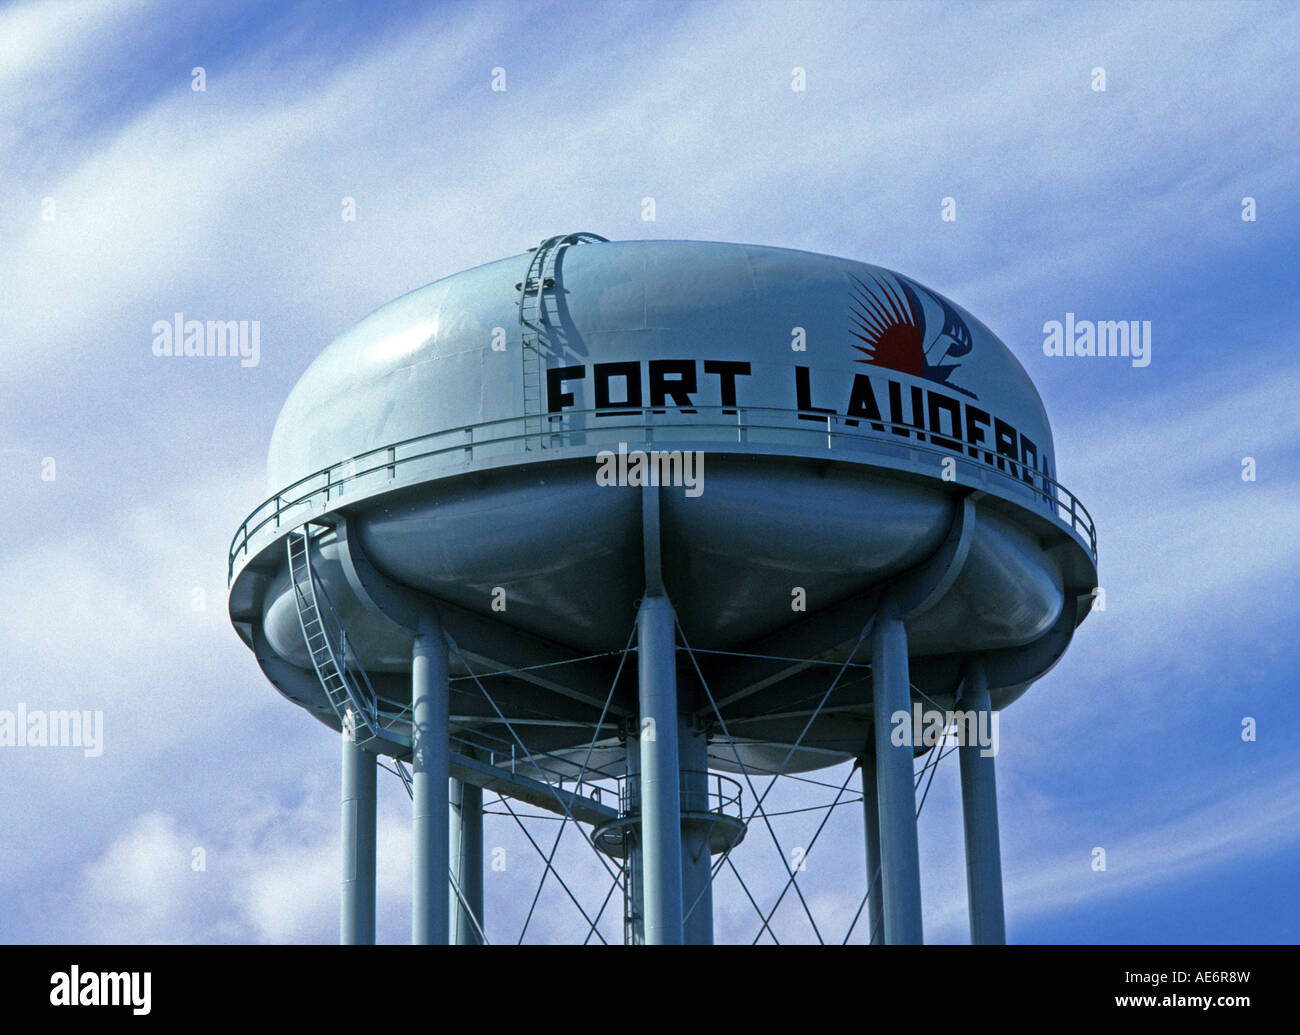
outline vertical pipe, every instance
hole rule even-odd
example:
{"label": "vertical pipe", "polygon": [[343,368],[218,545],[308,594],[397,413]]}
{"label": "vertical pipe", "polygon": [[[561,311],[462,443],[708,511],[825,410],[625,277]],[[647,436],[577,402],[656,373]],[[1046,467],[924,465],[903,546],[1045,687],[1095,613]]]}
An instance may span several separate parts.
{"label": "vertical pipe", "polygon": [[350,729],[351,722],[345,722],[342,738],[342,864],[340,940],[343,945],[375,944],[376,837],[376,755],[357,745]]}
{"label": "vertical pipe", "polygon": [[642,860],[644,871],[645,936],[647,944],[682,944],[682,872],[680,786],[677,733],[675,641],[675,620],[670,602],[663,596],[644,597],[638,616],[638,658],[641,729],[640,741],[641,771]]}
{"label": "vertical pipe", "polygon": [[959,753],[965,844],[971,944],[1005,944],[1006,940],[993,748],[986,755],[975,732],[991,729],[992,713],[986,676],[982,666],[977,662],[968,665],[960,709],[972,712]]}
{"label": "vertical pipe", "polygon": [[482,788],[459,780],[451,780],[449,830],[450,866],[473,917],[467,912],[454,887],[449,886],[450,934],[455,945],[482,945],[479,929],[483,924],[483,855]]}
{"label": "vertical pipe", "polygon": [[[706,819],[692,820],[684,816],[682,822],[682,891],[684,915],[683,920],[683,943],[691,945],[713,945],[713,912],[711,886],[710,822]],[[708,743],[707,730],[679,719],[679,762],[681,769],[681,806],[683,814],[708,812]]]}
{"label": "vertical pipe", "polygon": [[[893,602],[887,600],[876,617],[872,632],[872,672],[874,727],[885,939],[886,944],[920,944],[922,940],[921,899],[913,769],[913,747],[907,638],[903,622]],[[896,728],[907,735],[893,737]]]}
{"label": "vertical pipe", "polygon": [[874,758],[867,757],[860,760],[863,798],[866,854],[866,870],[868,885],[867,928],[871,944],[883,944],[884,939],[882,886],[881,879],[881,852],[878,799]]}
{"label": "vertical pipe", "polygon": [[448,894],[449,834],[449,743],[448,736],[449,696],[447,647],[437,620],[431,616],[423,619],[414,643],[412,663],[413,875],[412,944],[447,944],[449,935]]}

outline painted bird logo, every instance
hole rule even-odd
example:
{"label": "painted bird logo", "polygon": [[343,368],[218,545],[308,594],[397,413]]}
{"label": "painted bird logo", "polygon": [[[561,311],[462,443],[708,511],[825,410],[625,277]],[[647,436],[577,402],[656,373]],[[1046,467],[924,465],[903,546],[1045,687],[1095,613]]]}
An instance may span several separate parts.
{"label": "painted bird logo", "polygon": [[[851,273],[850,306],[851,334],[862,342],[852,346],[868,358],[856,360],[936,382],[972,398],[979,398],[974,393],[950,382],[949,378],[961,363],[944,363],[945,359],[964,356],[973,349],[973,338],[966,323],[945,300],[901,276],[892,274],[893,283],[871,271],[870,285]],[[944,325],[928,344],[925,313],[919,294],[924,293],[940,307]]]}

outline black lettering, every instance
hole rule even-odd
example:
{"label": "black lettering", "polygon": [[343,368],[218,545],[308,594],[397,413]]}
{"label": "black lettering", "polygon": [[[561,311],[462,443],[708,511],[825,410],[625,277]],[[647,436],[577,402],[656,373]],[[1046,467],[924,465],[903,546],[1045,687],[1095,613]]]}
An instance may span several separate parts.
{"label": "black lettering", "polygon": [[[640,364],[633,361],[595,364],[593,370],[595,405],[598,417],[634,413],[640,410],[642,405],[642,389],[640,375]],[[625,392],[626,398],[616,403],[610,397],[610,380],[619,377],[625,378],[626,387]],[[611,405],[630,407],[635,409],[607,410]]]}
{"label": "black lettering", "polygon": [[1032,486],[1035,480],[1033,472],[1038,468],[1037,451],[1035,443],[1022,434],[1020,436],[1020,458],[1022,465],[1021,478]]}
{"label": "black lettering", "polygon": [[1010,469],[1011,474],[1016,474],[1016,468],[1014,463],[1004,464],[1003,458],[1006,457],[1013,461],[1017,459],[1018,453],[1016,446],[1017,432],[1013,427],[1000,419],[994,417],[994,430],[995,448],[998,455],[997,462],[997,469],[1002,470]]}
{"label": "black lettering", "polygon": [[[879,423],[881,417],[869,376],[856,373],[847,409],[848,418],[863,417],[873,420],[872,429],[884,432],[884,423]],[[855,419],[845,419],[846,426],[857,427],[860,422]]]}
{"label": "black lettering", "polygon": [[992,464],[993,457],[991,452],[974,448],[979,444],[986,441],[983,429],[989,427],[991,419],[989,412],[967,404],[965,408],[966,412],[966,440],[969,444],[968,455],[978,459],[983,452],[983,463]]}
{"label": "black lettering", "polygon": [[1043,492],[1046,509],[1051,513],[1055,514],[1059,513],[1059,507],[1053,468],[1049,456],[1045,453],[1039,457],[1041,474],[1043,479]]}
{"label": "black lettering", "polygon": [[585,367],[580,365],[572,366],[551,368],[547,370],[547,389],[548,411],[552,413],[558,412],[564,408],[574,405],[575,398],[572,392],[563,392],[562,387],[565,381],[583,378],[585,374]]}
{"label": "black lettering", "polygon": [[[961,404],[956,400],[931,391],[928,395],[928,418],[931,441],[959,453],[963,452],[961,417]],[[941,411],[948,413],[953,438],[942,437],[937,433],[942,431]]]}
{"label": "black lettering", "polygon": [[811,404],[810,372],[808,367],[796,366],[796,384],[797,406],[799,419],[814,421],[825,423],[825,418],[814,414],[834,414],[835,410],[815,407]]}
{"label": "black lettering", "polygon": [[[694,360],[651,360],[648,364],[649,398],[651,408],[664,406],[667,398],[671,397],[674,406],[681,408],[683,413],[696,413],[694,409],[684,409],[692,404],[690,395],[697,390],[696,366]],[[656,413],[663,413],[663,409],[655,409]]]}
{"label": "black lettering", "polygon": [[[715,374],[719,377],[721,405],[725,407],[734,407],[737,403],[735,377],[740,376],[748,376],[752,373],[750,362],[732,361],[706,361],[702,364],[705,375]],[[724,409],[723,414],[735,414],[735,409],[728,410]]]}
{"label": "black lettering", "polygon": [[895,425],[891,430],[897,435],[909,437],[911,433],[904,427],[897,426],[905,424],[917,430],[918,441],[925,441],[924,428],[923,392],[919,387],[911,387],[911,420],[904,421],[902,413],[901,386],[898,382],[890,380],[888,390],[891,422]]}

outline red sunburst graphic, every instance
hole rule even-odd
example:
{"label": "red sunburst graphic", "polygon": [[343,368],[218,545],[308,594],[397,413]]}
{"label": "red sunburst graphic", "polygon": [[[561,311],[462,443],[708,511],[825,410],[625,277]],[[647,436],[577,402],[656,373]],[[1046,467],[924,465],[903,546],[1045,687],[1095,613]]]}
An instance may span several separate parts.
{"label": "red sunburst graphic", "polygon": [[856,361],[881,366],[918,377],[924,376],[925,362],[921,331],[908,299],[886,282],[873,275],[874,290],[854,276],[857,287],[852,296],[851,317],[858,329],[850,332],[865,344],[852,346],[869,357]]}

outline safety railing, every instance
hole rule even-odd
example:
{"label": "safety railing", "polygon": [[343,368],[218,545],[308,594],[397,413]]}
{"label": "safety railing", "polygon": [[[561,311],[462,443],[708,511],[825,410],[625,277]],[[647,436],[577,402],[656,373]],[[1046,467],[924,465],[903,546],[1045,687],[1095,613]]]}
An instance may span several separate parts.
{"label": "safety railing", "polygon": [[[711,443],[766,445],[805,445],[812,441],[832,452],[868,454],[918,462],[922,456],[952,460],[997,495],[1034,501],[1070,531],[1097,561],[1096,526],[1082,502],[1059,482],[1018,459],[959,441],[957,450],[931,441],[950,442],[950,437],[903,423],[771,407],[700,406],[687,408],[585,409],[545,415],[547,436],[558,455],[566,447],[616,446],[625,441],[631,453],[643,446],[706,446]],[[297,480],[260,504],[247,516],[232,540],[228,560],[228,579],[232,579],[237,561],[250,553],[254,539],[296,526],[330,509],[332,502],[347,502],[383,491],[396,482],[399,467],[430,478],[463,471],[476,460],[524,453],[534,416],[515,416],[425,434],[369,450]]]}
{"label": "safety railing", "polygon": [[[711,813],[743,819],[742,785],[737,781],[717,773],[683,769],[680,773],[680,808],[683,813]],[[637,815],[640,811],[640,780],[634,777],[621,777],[618,782],[620,816]]]}

